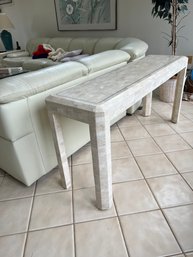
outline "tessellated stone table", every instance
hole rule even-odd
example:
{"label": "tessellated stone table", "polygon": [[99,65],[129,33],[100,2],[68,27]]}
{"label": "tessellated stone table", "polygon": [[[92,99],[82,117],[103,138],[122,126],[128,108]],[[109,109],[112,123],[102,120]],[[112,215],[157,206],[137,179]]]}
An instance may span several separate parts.
{"label": "tessellated stone table", "polygon": [[71,185],[69,169],[65,149],[65,144],[63,139],[62,130],[58,117],[60,115],[89,124],[94,174],[97,207],[102,210],[110,208],[112,204],[112,180],[111,157],[110,130],[110,121],[125,111],[139,100],[143,98],[143,112],[145,116],[149,116],[151,112],[152,91],[158,87],[173,76],[178,73],[176,90],[171,121],[177,123],[179,116],[181,106],[181,102],[187,65],[187,57],[154,55],[150,55],[140,60],[128,64],[120,68],[86,82],[64,90],[54,95],[49,96],[46,100],[57,155],[59,167],[65,189]]}

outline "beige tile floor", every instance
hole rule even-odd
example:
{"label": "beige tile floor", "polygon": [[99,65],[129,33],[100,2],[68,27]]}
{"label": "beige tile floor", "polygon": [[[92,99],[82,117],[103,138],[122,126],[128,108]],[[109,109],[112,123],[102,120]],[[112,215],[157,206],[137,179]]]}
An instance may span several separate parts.
{"label": "beige tile floor", "polygon": [[73,155],[71,159],[71,169],[73,185],[71,190],[64,190],[61,185],[60,177],[57,168],[52,171],[30,187],[26,187],[0,170],[0,257],[146,257],[156,257],[160,256],[171,257],[193,257],[193,103],[183,102],[180,122],[176,125],[169,122],[171,110],[171,104],[164,103],[154,98],[153,105],[153,111],[150,117],[143,117],[139,111],[132,116],[127,116],[114,125],[111,130],[113,175],[113,192],[114,198],[112,210],[104,211],[96,210],[95,203],[94,181],[92,173],[92,167],[91,152],[89,144]]}

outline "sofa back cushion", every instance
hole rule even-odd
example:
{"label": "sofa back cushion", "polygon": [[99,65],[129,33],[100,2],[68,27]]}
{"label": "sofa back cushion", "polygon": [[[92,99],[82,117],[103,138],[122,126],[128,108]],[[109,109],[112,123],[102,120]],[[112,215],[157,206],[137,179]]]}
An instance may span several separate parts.
{"label": "sofa back cushion", "polygon": [[82,49],[83,53],[83,54],[87,54],[91,55],[95,53],[94,52],[95,46],[99,39],[97,38],[74,38],[70,43],[68,50],[71,51],[77,49]]}
{"label": "sofa back cushion", "polygon": [[123,39],[121,38],[112,37],[108,37],[106,38],[102,38],[98,40],[95,46],[94,52],[93,52],[94,54],[102,52],[109,50],[111,50],[115,49],[116,45]]}
{"label": "sofa back cushion", "polygon": [[26,49],[29,53],[31,57],[32,55],[32,53],[36,50],[38,45],[40,44],[47,43],[47,45],[50,39],[48,38],[36,38],[35,39],[31,39],[27,42],[26,46]]}
{"label": "sofa back cushion", "polygon": [[79,49],[81,49],[84,51],[81,53],[91,55],[109,50],[119,49],[124,51],[128,53],[131,57],[130,61],[131,60],[132,60],[143,57],[148,49],[148,45],[143,41],[139,39],[133,38],[127,37],[129,38],[111,37],[102,38],[82,37],[77,38],[65,37],[57,37],[55,38],[38,38],[29,40],[27,44],[26,49],[30,54],[31,56],[34,50],[36,50],[38,45],[43,43],[50,44],[54,49],[61,48],[65,50],[66,51],[71,51]]}
{"label": "sofa back cushion", "polygon": [[[57,37],[55,38],[50,38],[49,43],[55,50],[59,48],[61,48],[65,50],[66,51],[68,51],[70,43],[72,40],[72,38],[68,37]],[[75,50],[74,48],[73,50]]]}

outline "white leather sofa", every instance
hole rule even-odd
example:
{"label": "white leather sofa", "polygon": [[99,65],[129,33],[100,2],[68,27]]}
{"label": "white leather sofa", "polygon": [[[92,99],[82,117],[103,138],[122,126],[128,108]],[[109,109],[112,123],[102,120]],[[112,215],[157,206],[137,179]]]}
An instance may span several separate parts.
{"label": "white leather sofa", "polygon": [[[0,80],[0,168],[4,170],[8,173],[28,186],[45,174],[57,166],[57,161],[45,104],[45,98],[49,95],[64,88],[73,86],[127,64],[131,60],[135,60],[144,56],[148,47],[146,43],[137,39],[104,38],[100,39],[83,38],[73,39],[68,39],[61,38],[57,39],[48,39],[47,43],[52,43],[53,46],[66,48],[66,50],[78,49],[82,48],[84,52],[92,55],[83,59],[58,65],[51,65],[51,67],[43,68],[46,63],[40,60],[39,65],[42,69],[6,78]],[[90,139],[88,125],[83,123],[65,118],[62,118],[63,130],[67,154],[69,156],[87,143]],[[17,65],[28,65],[32,61],[30,57],[6,57],[3,61],[8,63],[10,59],[17,59]],[[38,44],[43,43],[42,39],[37,39],[28,41],[27,50],[31,53]],[[36,65],[31,63],[33,67]]]}

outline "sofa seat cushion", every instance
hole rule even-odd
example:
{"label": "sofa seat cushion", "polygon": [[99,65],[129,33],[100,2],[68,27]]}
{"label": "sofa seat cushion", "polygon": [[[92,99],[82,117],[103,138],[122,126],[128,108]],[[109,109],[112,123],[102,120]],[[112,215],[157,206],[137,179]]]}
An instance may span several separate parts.
{"label": "sofa seat cushion", "polygon": [[88,74],[88,70],[87,67],[80,63],[76,62],[70,62],[50,67],[36,71],[29,72],[11,77],[6,78],[1,80],[0,95],[0,103],[2,104],[24,99],[28,97],[39,93],[66,83],[80,78]]}
{"label": "sofa seat cushion", "polygon": [[30,61],[32,58],[29,56],[25,57],[19,57],[15,58],[9,57],[3,59],[2,61],[2,65],[6,67],[16,67],[20,66],[23,67],[23,63],[27,61]]}
{"label": "sofa seat cushion", "polygon": [[47,58],[32,59],[31,57],[31,59],[24,62],[23,65],[23,69],[32,71],[41,69],[47,67],[59,64],[58,62],[55,62]]}
{"label": "sofa seat cushion", "polygon": [[77,61],[83,64],[88,67],[89,73],[91,73],[96,72],[113,66],[124,62],[128,62],[130,58],[130,55],[127,53],[123,51],[119,50],[111,50],[107,51],[90,56],[84,58]]}

